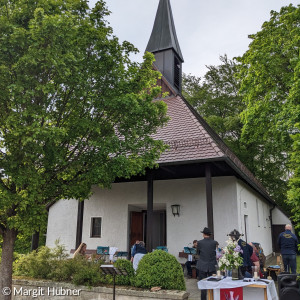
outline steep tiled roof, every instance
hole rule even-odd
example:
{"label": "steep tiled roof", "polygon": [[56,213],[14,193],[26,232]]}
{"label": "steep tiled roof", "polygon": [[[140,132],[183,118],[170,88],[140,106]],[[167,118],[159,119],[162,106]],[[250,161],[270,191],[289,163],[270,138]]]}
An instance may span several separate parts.
{"label": "steep tiled roof", "polygon": [[[168,122],[163,128],[159,128],[153,138],[164,141],[169,147],[161,156],[158,161],[159,164],[165,164],[188,163],[205,161],[222,160],[226,161],[229,166],[233,169],[250,185],[267,199],[274,204],[274,202],[268,194],[264,187],[215,132],[182,96],[172,96],[162,99],[167,105],[168,109],[167,114],[170,118]],[[164,76],[161,81],[165,81]]]}
{"label": "steep tiled roof", "polygon": [[225,155],[214,141],[209,134],[199,122],[184,101],[180,96],[174,97],[175,96],[164,99],[164,101],[168,107],[168,111],[167,113],[170,119],[167,125],[162,128],[160,128],[154,136],[154,138],[165,142],[170,147],[161,156],[158,162],[161,163],[178,162],[222,157]]}

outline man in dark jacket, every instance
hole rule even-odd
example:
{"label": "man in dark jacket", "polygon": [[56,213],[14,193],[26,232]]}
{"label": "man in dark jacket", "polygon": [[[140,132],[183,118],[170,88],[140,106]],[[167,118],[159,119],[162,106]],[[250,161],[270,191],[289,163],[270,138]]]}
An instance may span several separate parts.
{"label": "man in dark jacket", "polygon": [[278,245],[280,249],[283,261],[285,273],[290,271],[289,269],[291,269],[292,274],[296,274],[297,265],[296,260],[298,241],[297,237],[291,232],[292,226],[288,223],[285,227],[285,231],[280,234],[278,238]]}
{"label": "man in dark jacket", "polygon": [[[216,270],[217,261],[216,260],[216,250],[217,242],[214,240],[210,238],[212,234],[209,228],[205,227],[201,233],[203,233],[203,239],[198,241],[197,246],[197,253],[199,256],[199,258],[197,262],[197,266],[199,277],[200,280],[212,275]],[[201,290],[201,300],[206,300],[207,291],[205,290]]]}

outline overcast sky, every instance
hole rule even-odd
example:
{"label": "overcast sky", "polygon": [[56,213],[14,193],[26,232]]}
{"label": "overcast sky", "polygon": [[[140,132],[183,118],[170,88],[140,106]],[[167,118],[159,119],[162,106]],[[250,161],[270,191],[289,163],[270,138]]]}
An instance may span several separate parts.
{"label": "overcast sky", "polygon": [[[229,58],[241,55],[247,50],[250,41],[247,36],[259,31],[263,22],[269,20],[271,10],[279,11],[281,7],[291,4],[296,5],[300,4],[300,1],[290,0],[171,0],[172,10],[178,39],[185,62],[183,65],[183,72],[192,74],[198,76],[202,76],[206,73],[206,69],[205,65],[219,65],[219,55],[227,54]],[[132,43],[139,49],[141,53],[133,58],[134,60],[141,61],[142,54],[145,50],[151,33],[159,1],[160,0],[106,0],[107,6],[112,13],[108,19],[115,34],[121,41],[126,40]],[[96,0],[90,0],[90,5],[94,6]]]}

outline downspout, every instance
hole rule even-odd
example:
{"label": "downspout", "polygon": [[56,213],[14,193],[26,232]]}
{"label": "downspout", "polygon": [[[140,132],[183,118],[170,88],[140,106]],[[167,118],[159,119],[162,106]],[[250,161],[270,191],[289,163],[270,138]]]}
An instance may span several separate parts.
{"label": "downspout", "polygon": [[269,216],[271,229],[272,243],[272,251],[274,254],[275,247],[274,243],[276,242],[273,240],[273,228],[272,215],[272,211],[275,209],[276,205],[274,203],[273,206],[270,210],[270,214]]}

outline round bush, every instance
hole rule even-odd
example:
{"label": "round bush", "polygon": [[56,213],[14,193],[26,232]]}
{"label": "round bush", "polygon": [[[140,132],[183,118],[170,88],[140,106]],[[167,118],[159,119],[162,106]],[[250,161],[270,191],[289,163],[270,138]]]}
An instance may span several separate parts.
{"label": "round bush", "polygon": [[125,269],[128,275],[127,276],[119,275],[116,276],[116,284],[119,285],[130,285],[134,277],[134,270],[132,264],[129,260],[119,259],[114,263],[114,266],[118,268]]}
{"label": "round bush", "polygon": [[138,266],[135,279],[135,286],[143,288],[151,288],[157,286],[166,289],[186,290],[183,271],[181,265],[174,256],[162,250],[155,250],[154,252],[146,254],[141,260]]}

